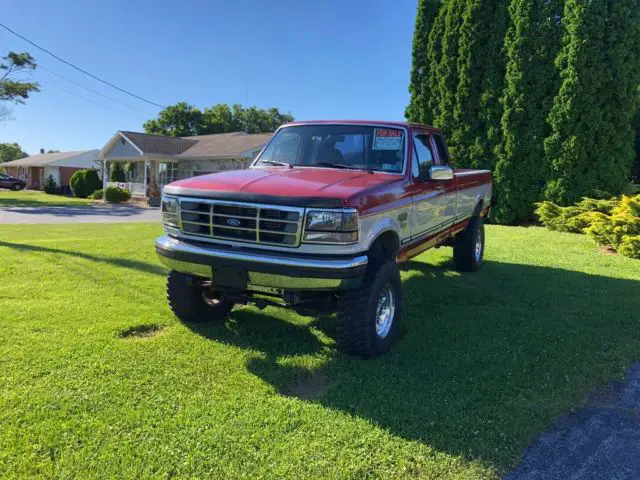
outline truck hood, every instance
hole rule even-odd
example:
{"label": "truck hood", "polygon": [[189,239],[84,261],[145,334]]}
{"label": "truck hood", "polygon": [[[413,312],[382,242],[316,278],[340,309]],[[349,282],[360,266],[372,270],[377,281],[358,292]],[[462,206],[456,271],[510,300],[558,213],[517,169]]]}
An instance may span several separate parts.
{"label": "truck hood", "polygon": [[380,172],[373,173],[357,170],[304,167],[291,168],[285,167],[269,167],[221,172],[182,180],[169,184],[164,188],[163,193],[171,194],[230,199],[268,203],[310,206],[342,206],[346,200],[361,192],[380,185],[401,180],[402,176]]}

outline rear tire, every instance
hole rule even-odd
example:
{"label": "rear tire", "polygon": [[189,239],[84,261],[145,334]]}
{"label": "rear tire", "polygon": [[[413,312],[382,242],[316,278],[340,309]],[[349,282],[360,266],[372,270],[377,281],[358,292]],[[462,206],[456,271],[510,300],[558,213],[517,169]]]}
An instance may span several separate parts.
{"label": "rear tire", "polygon": [[388,260],[366,276],[360,289],[340,295],[338,302],[337,325],[337,342],[338,348],[348,354],[366,358],[378,356],[388,351],[397,336],[402,315],[402,288],[398,267],[395,262]]}
{"label": "rear tire", "polygon": [[457,270],[463,272],[475,272],[482,266],[485,246],[484,223],[483,218],[475,215],[471,219],[466,229],[455,236],[453,252],[455,265]]}
{"label": "rear tire", "polygon": [[180,321],[188,323],[197,323],[211,320],[218,321],[224,320],[230,312],[234,304],[221,298],[216,298],[204,287],[197,282],[195,277],[171,270],[167,276],[166,292],[169,305],[173,313]]}

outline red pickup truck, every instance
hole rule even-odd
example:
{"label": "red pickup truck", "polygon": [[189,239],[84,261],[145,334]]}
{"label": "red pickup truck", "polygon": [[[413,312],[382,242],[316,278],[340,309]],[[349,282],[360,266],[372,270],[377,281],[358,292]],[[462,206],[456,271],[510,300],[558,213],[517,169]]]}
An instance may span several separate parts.
{"label": "red pickup truck", "polygon": [[336,340],[339,348],[355,356],[372,357],[388,351],[397,334],[402,312],[402,288],[398,264],[434,246],[451,245],[456,267],[462,271],[475,271],[482,265],[484,249],[484,219],[491,209],[492,177],[489,171],[452,169],[442,131],[429,126],[408,123],[357,121],[319,121],[293,123],[281,126],[248,169],[221,172],[174,182],[163,189],[162,214],[166,234],[156,240],[156,252],[169,269],[166,294],[173,313],[182,321],[193,322],[225,318],[235,304],[275,305],[292,308],[303,314],[337,312]]}

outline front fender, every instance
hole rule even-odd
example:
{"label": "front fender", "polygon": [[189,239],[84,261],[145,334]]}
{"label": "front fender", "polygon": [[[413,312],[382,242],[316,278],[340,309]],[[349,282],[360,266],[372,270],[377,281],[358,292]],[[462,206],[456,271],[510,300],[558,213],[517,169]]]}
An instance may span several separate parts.
{"label": "front fender", "polygon": [[394,232],[398,236],[399,244],[402,236],[398,233],[402,231],[402,226],[396,217],[387,215],[387,216],[375,218],[365,217],[362,222],[361,227],[362,243],[368,250],[376,239],[385,232],[390,231]]}

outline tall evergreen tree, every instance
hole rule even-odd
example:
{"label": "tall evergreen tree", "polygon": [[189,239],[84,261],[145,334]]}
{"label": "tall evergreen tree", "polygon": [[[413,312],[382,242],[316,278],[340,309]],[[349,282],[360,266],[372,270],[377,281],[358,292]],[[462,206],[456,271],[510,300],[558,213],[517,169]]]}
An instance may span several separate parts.
{"label": "tall evergreen tree", "polygon": [[[458,55],[460,31],[466,0],[448,0],[443,10],[444,16],[444,22],[440,44],[441,49],[438,65],[430,65],[430,69],[437,69],[437,84],[433,85],[429,108],[433,116],[433,123],[444,130],[449,136],[453,118],[456,92],[458,85]],[[456,153],[454,148],[450,148],[451,153],[455,157]]]}
{"label": "tall evergreen tree", "polygon": [[505,64],[503,52],[504,37],[506,29],[506,0],[468,0],[464,8],[462,22],[460,29],[457,63],[458,79],[449,142],[456,155],[456,161],[459,166],[479,168],[490,168],[494,166],[493,151],[499,138],[501,113],[499,98],[502,92]]}
{"label": "tall evergreen tree", "polygon": [[405,117],[412,122],[419,122],[424,123],[426,120],[425,115],[427,111],[427,100],[430,94],[428,81],[429,73],[428,47],[430,30],[439,8],[440,4],[440,0],[419,0],[417,11],[412,50],[412,61],[409,90],[410,94],[410,102],[405,111]]}
{"label": "tall evergreen tree", "polygon": [[505,51],[507,59],[504,94],[501,101],[504,109],[501,122],[502,130],[502,142],[496,149],[497,161],[494,173],[496,194],[498,203],[493,212],[494,219],[501,223],[512,223],[530,218],[533,210],[533,203],[540,199],[548,176],[548,167],[544,159],[544,140],[550,132],[547,118],[552,106],[553,97],[557,91],[560,79],[553,61],[560,50],[562,34],[560,24],[562,9],[562,0],[512,0],[509,6],[509,24],[505,40]]}
{"label": "tall evergreen tree", "polygon": [[607,3],[607,19],[605,33],[605,67],[601,73],[605,76],[604,80],[606,87],[603,98],[604,112],[604,127],[600,132],[601,150],[605,156],[601,158],[591,158],[595,162],[602,163],[602,168],[598,168],[598,189],[618,195],[628,183],[636,154],[635,150],[638,103],[638,86],[640,82],[640,3],[636,0],[616,0]]}
{"label": "tall evergreen tree", "polygon": [[[631,24],[638,21],[633,16],[633,9],[624,8],[625,0],[583,2],[579,0],[567,0],[565,7],[565,30],[562,53],[558,58],[557,65],[561,71],[562,85],[555,99],[549,121],[554,131],[545,143],[545,149],[552,166],[551,179],[547,185],[546,194],[548,199],[561,204],[570,204],[595,190],[602,190],[617,194],[628,179],[631,162],[631,150],[633,146],[631,124],[633,116],[628,114],[630,105],[620,105],[620,98],[629,98],[629,82],[638,75],[627,70],[637,65],[637,60],[629,57],[637,53],[637,46],[630,44],[631,40],[638,42],[637,36],[630,35],[634,29]],[[614,115],[621,115],[624,126],[613,120]],[[624,152],[624,136],[628,137],[626,156]],[[619,41],[621,46],[611,45],[610,41]],[[627,15],[627,20],[621,20],[620,15]],[[627,67],[620,62],[631,62]],[[622,128],[621,132],[615,130],[615,126]],[[623,53],[618,49],[631,49]]]}
{"label": "tall evergreen tree", "polygon": [[440,67],[442,56],[442,40],[445,28],[445,24],[448,8],[448,3],[443,3],[440,7],[431,27],[428,38],[427,53],[427,62],[428,66],[427,75],[424,75],[422,89],[423,93],[428,91],[429,95],[423,94],[424,111],[422,118],[423,122],[427,124],[434,124],[434,118],[438,117],[439,107],[439,89],[441,72]]}

